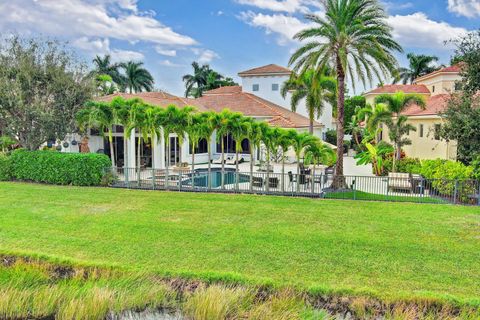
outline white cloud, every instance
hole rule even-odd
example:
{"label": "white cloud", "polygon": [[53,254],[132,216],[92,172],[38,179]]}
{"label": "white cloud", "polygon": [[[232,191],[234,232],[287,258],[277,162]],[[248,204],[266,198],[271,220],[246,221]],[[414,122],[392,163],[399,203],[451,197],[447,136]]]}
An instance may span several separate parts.
{"label": "white cloud", "polygon": [[295,34],[309,26],[309,25],[295,17],[282,14],[275,14],[271,15],[259,13],[250,12],[240,12],[239,18],[252,26],[265,29],[267,34],[276,34],[279,36],[277,40],[279,45],[285,45],[292,41]]}
{"label": "white cloud", "polygon": [[159,54],[164,56],[175,57],[177,55],[177,51],[172,49],[166,49],[160,46],[156,46],[155,49],[155,51]]}
{"label": "white cloud", "polygon": [[195,40],[188,36],[177,33],[154,18],[152,14],[139,13],[135,0],[60,0],[17,0],[13,1],[3,1],[0,5],[0,30],[14,30],[18,32],[24,31],[29,32],[33,31],[54,36],[77,37],[85,36],[89,37],[112,38],[131,42],[142,41],[160,44],[187,46],[196,44]]}
{"label": "white cloud", "polygon": [[217,59],[221,57],[215,52],[211,50],[206,49],[202,49],[194,48],[192,50],[195,55],[197,55],[197,59],[199,63],[204,64],[209,63],[215,59]]}
{"label": "white cloud", "polygon": [[286,12],[288,13],[301,12],[305,13],[310,11],[309,5],[318,8],[320,7],[320,2],[313,0],[236,0],[236,2],[243,5],[247,5],[256,7],[262,9],[279,12]]}
{"label": "white cloud", "polygon": [[90,39],[86,37],[82,37],[73,41],[71,44],[87,53],[91,56],[99,55],[103,55],[110,54],[113,62],[128,61],[132,60],[135,61],[141,61],[144,59],[144,55],[140,52],[127,50],[113,49],[110,48],[110,43],[109,39]]}
{"label": "white cloud", "polygon": [[395,39],[403,46],[410,47],[427,48],[444,49],[449,47],[445,42],[462,36],[468,33],[466,29],[459,27],[455,27],[445,22],[439,22],[431,20],[422,11],[408,15],[396,15],[388,17],[387,21],[393,28],[393,34]]}
{"label": "white cloud", "polygon": [[448,0],[448,10],[453,13],[470,18],[475,18],[473,17],[479,16],[480,18],[480,0]]}
{"label": "white cloud", "polygon": [[183,65],[178,64],[174,63],[167,59],[165,60],[163,60],[158,63],[161,65],[167,67],[182,67]]}

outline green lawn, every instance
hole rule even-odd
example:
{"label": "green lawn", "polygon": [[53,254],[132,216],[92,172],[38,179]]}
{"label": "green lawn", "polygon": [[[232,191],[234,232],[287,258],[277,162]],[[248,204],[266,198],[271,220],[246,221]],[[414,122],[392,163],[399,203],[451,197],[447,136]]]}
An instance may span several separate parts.
{"label": "green lawn", "polygon": [[459,206],[307,199],[280,197],[139,191],[116,189],[61,187],[14,183],[0,183],[0,252],[31,254],[89,264],[116,265],[135,270],[177,274],[186,273],[200,276],[235,276],[243,280],[261,283],[267,281],[282,285],[293,285],[306,289],[316,288],[324,290],[368,292],[385,299],[424,297],[450,298],[480,306],[480,208]]}
{"label": "green lawn", "polygon": [[411,195],[407,194],[405,196],[397,195],[384,195],[364,192],[362,191],[352,191],[348,191],[340,192],[330,192],[325,194],[325,198],[330,199],[359,200],[380,201],[408,202],[417,203],[447,204],[448,202],[440,198],[431,197],[427,196],[420,196],[416,194]]}

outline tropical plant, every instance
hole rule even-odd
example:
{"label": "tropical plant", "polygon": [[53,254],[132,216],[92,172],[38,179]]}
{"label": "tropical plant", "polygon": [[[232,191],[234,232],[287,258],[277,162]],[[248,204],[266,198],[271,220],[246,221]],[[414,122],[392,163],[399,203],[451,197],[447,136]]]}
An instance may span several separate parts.
{"label": "tropical plant", "polygon": [[153,90],[154,81],[153,77],[148,70],[143,67],[143,62],[136,62],[130,61],[125,63],[121,63],[119,66],[123,69],[124,73],[123,78],[123,83],[125,90],[129,92],[130,94],[145,91],[149,92]]}
{"label": "tropical plant", "polygon": [[387,109],[391,113],[391,117],[384,120],[384,121],[389,129],[389,139],[394,143],[395,153],[393,166],[393,170],[395,173],[395,160],[399,160],[401,157],[401,149],[403,146],[411,144],[411,140],[403,137],[410,131],[416,131],[415,127],[407,123],[408,117],[400,114],[403,112],[410,106],[414,104],[424,109],[426,105],[425,98],[416,94],[405,94],[402,90],[392,95],[386,94],[380,95],[375,99],[376,103],[385,104]]}
{"label": "tropical plant", "polygon": [[281,141],[284,137],[284,133],[283,130],[277,127],[264,126],[262,132],[262,141],[266,148],[267,171],[266,178],[267,183],[266,184],[266,188],[267,192],[269,191],[270,181],[270,163],[272,154],[277,154]]}
{"label": "tropical plant", "polygon": [[[185,128],[188,135],[188,140],[189,140],[192,152],[192,172],[195,173],[195,158],[196,148],[198,147],[199,143],[202,139],[206,139],[208,144],[207,148],[209,148],[211,134],[213,133],[208,124],[208,114],[204,113],[200,113],[198,114],[194,114],[191,119],[191,124]],[[209,159],[208,159],[210,164],[210,157]],[[192,180],[195,182],[195,179]],[[192,186],[195,187],[195,185]]]}
{"label": "tropical plant", "polygon": [[260,147],[262,139],[262,133],[264,130],[263,126],[269,126],[264,122],[258,122],[251,120],[248,127],[247,136],[248,141],[249,139],[250,155],[250,190],[254,189],[253,188],[253,170],[255,163],[255,150],[258,150]]}
{"label": "tropical plant", "polygon": [[336,93],[336,82],[334,77],[330,76],[330,71],[325,68],[323,68],[318,71],[310,68],[298,75],[293,72],[291,76],[282,86],[281,91],[281,95],[285,98],[288,92],[292,92],[291,103],[291,108],[293,112],[295,112],[299,103],[302,99],[305,99],[310,122],[309,127],[309,132],[313,135],[314,120],[320,117],[322,114],[326,103],[334,104]]}
{"label": "tropical plant", "polygon": [[238,191],[239,185],[239,174],[238,176],[239,168],[239,153],[243,151],[242,146],[242,141],[247,138],[250,123],[249,119],[245,117],[240,113],[232,113],[228,120],[228,130],[232,136],[233,140],[235,141],[236,163],[236,188]]}
{"label": "tropical plant", "polygon": [[116,91],[116,87],[114,83],[113,82],[111,75],[101,74],[97,75],[95,79],[97,88],[97,93],[99,96],[103,96],[107,95],[112,94]]}
{"label": "tropical plant", "polygon": [[232,112],[228,109],[223,109],[220,113],[216,113],[211,119],[211,125],[216,129],[216,133],[217,143],[220,143],[221,149],[221,185],[222,189],[224,188],[225,158],[225,141],[224,143],[225,138],[229,133],[229,129],[228,125],[230,117],[232,116]]}
{"label": "tropical plant", "polygon": [[110,55],[106,55],[102,57],[97,55],[93,60],[94,68],[93,73],[97,76],[102,75],[106,75],[110,76],[112,81],[118,85],[122,87],[124,80],[122,76],[119,71],[120,65],[117,63],[112,63]]}
{"label": "tropical plant", "polygon": [[[110,156],[111,160],[112,168],[115,167],[115,153],[113,141],[113,127],[116,123],[115,111],[109,103],[103,102],[95,102],[91,101],[86,103],[86,107],[77,113],[77,121],[79,126],[83,132],[87,132],[85,130],[94,128],[99,130],[100,134],[104,137],[108,139],[110,148]],[[105,137],[105,131],[108,135]]]}
{"label": "tropical plant", "polygon": [[313,142],[307,146],[305,153],[305,163],[313,165],[312,175],[315,176],[316,166],[321,165],[331,166],[335,164],[336,160],[336,154],[334,150],[323,143],[322,143],[320,139],[316,139],[316,141],[311,141]]}
{"label": "tropical plant", "polygon": [[365,146],[366,150],[356,155],[354,159],[357,159],[357,165],[373,164],[372,165],[375,175],[380,176],[383,172],[384,160],[387,155],[393,152],[393,148],[390,146],[385,144],[373,145],[370,143],[366,143]]}
{"label": "tropical plant", "polygon": [[127,136],[129,139],[133,133],[134,138],[137,130],[138,132],[138,139],[135,139],[137,144],[137,165],[136,163],[137,171],[137,180],[140,185],[140,176],[142,164],[141,163],[141,149],[144,136],[145,122],[145,115],[147,107],[144,103],[137,103],[139,104],[134,104],[130,110],[130,127],[127,128]]}
{"label": "tropical plant", "polygon": [[[294,71],[304,71],[310,68],[321,68],[331,65],[335,71],[338,85],[337,96],[337,156],[336,177],[343,176],[344,107],[345,97],[345,81],[347,73],[353,81],[355,73],[365,86],[367,80],[371,83],[374,78],[380,79],[392,76],[397,68],[397,61],[393,54],[394,51],[402,51],[401,46],[393,39],[392,29],[387,23],[385,10],[381,6],[377,0],[325,0],[323,4],[325,13],[324,17],[313,14],[307,14],[306,19],[315,25],[297,33],[294,38],[303,41],[311,40],[295,52],[290,59],[290,65],[295,65]],[[338,185],[333,187],[343,187],[346,183],[340,179],[334,179]],[[355,87],[355,82],[351,85]]]}
{"label": "tropical plant", "polygon": [[2,153],[6,153],[11,147],[15,145],[16,141],[11,138],[8,136],[0,136],[0,149]]}
{"label": "tropical plant", "polygon": [[285,190],[285,161],[286,155],[289,149],[292,145],[292,138],[291,140],[292,133],[288,132],[291,130],[288,130],[282,129],[282,133],[280,138],[279,136],[278,144],[279,146],[282,150],[282,160],[281,158],[282,166],[281,172],[282,176],[281,187],[283,193]]}
{"label": "tropical plant", "polygon": [[207,64],[201,66],[196,62],[192,62],[193,74],[187,74],[182,77],[183,82],[185,82],[186,91],[185,92],[185,97],[192,97],[197,98],[202,96],[203,92],[225,86],[233,86],[238,84],[234,82],[232,78],[226,78],[219,73],[211,69],[209,65]]}
{"label": "tropical plant", "polygon": [[408,53],[407,58],[409,61],[409,68],[398,68],[398,75],[395,77],[394,82],[395,83],[402,81],[403,84],[411,84],[416,79],[429,73],[433,72],[439,68],[432,64],[438,61],[438,57],[420,54]]}
{"label": "tropical plant", "polygon": [[[317,141],[317,138],[307,133],[298,133],[298,132],[294,130],[290,130],[289,133],[289,138],[292,142],[292,146],[295,152],[297,161],[297,181],[300,176],[300,167],[301,157],[303,150]],[[297,182],[297,192],[299,192],[299,185]]]}

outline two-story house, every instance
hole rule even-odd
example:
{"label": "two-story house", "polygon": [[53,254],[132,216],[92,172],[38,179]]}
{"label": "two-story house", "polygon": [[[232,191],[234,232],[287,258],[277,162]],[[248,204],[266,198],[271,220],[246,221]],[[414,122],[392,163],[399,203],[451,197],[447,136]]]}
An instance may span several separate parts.
{"label": "two-story house", "polygon": [[[442,118],[442,113],[446,110],[450,96],[453,92],[459,89],[458,84],[461,79],[460,71],[460,67],[457,65],[444,68],[416,79],[412,85],[386,85],[375,89],[364,94],[367,103],[373,105],[376,97],[382,94],[393,94],[399,91],[407,93],[418,94],[424,96],[426,100],[426,107],[423,109],[416,105],[410,106],[403,114],[408,116],[408,122],[414,126],[417,130],[409,133],[408,137],[413,143],[403,148],[407,156],[423,159],[437,159],[435,158],[455,160],[457,151],[457,145],[456,141],[447,141],[441,138],[439,134],[440,129],[445,120]],[[383,129],[382,137],[385,141],[390,142],[388,136],[388,128]]]}

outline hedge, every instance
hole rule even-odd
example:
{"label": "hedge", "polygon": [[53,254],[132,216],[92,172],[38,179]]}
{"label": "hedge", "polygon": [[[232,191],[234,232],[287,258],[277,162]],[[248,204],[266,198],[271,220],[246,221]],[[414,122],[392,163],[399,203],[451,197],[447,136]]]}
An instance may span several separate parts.
{"label": "hedge", "polygon": [[111,166],[111,162],[107,156],[100,154],[62,153],[54,151],[37,151],[15,150],[11,156],[11,170],[13,179],[21,181],[28,181],[53,184],[62,185],[93,186],[100,185],[106,169]]}
{"label": "hedge", "polygon": [[0,153],[0,181],[8,181],[12,179],[11,164],[10,158],[6,155]]}

